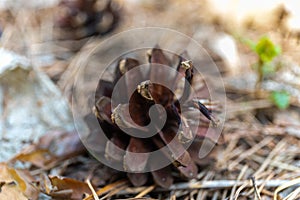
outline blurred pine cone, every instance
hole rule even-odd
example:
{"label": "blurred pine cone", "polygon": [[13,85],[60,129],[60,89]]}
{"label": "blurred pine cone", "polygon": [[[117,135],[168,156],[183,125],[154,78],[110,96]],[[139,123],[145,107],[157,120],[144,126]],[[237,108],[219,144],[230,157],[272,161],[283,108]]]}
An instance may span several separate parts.
{"label": "blurred pine cone", "polygon": [[[152,175],[155,182],[162,187],[169,187],[173,182],[174,178],[171,173],[175,169],[186,178],[195,178],[198,172],[198,168],[196,164],[200,166],[208,164],[208,159],[199,159],[198,154],[204,138],[208,138],[215,144],[219,138],[215,128],[217,121],[211,113],[211,109],[218,108],[209,101],[209,92],[207,87],[200,74],[193,71],[193,63],[187,59],[188,55],[185,53],[175,58],[178,62],[175,67],[178,73],[173,78],[170,74],[158,73],[160,64],[172,67],[172,63],[165,54],[159,47],[154,47],[148,55],[148,61],[150,65],[149,71],[139,71],[140,77],[131,77],[124,80],[121,84],[123,88],[118,95],[128,95],[129,91],[125,90],[130,86],[136,84],[137,80],[147,80],[140,83],[130,98],[128,103],[120,104],[112,109],[112,92],[116,84],[125,73],[144,63],[132,58],[125,58],[120,60],[115,70],[114,78],[113,82],[106,81],[101,79],[98,84],[95,97],[95,103],[94,112],[109,141],[104,149],[106,159],[114,162],[123,163],[123,166],[126,171],[135,173],[127,173],[129,179],[136,187],[147,183],[149,173],[142,173],[144,169],[150,169]],[[151,122],[149,114],[149,108],[155,104],[159,104],[163,106],[167,115],[167,119],[162,129],[157,132],[154,136],[147,138],[132,137],[120,129],[124,128],[132,131],[135,127],[134,122],[143,128]],[[153,170],[159,163],[155,160],[151,160],[146,154],[130,156],[127,152],[141,153],[152,152],[165,146],[168,143],[168,151],[164,151],[162,155],[166,159],[176,158],[171,165],[158,170]],[[152,82],[158,75],[160,79],[167,79],[172,82],[174,86],[173,91],[162,85]],[[186,150],[184,146],[188,142],[192,143]],[[127,108],[129,108],[130,117],[124,111]],[[125,149],[126,153],[118,151],[118,148]],[[209,126],[214,131],[207,132]],[[143,132],[147,134],[147,130],[140,130]],[[185,102],[182,106],[179,102]],[[190,86],[195,90],[192,92]],[[199,123],[194,123],[197,119]],[[197,132],[192,132],[192,130],[197,130]],[[173,140],[172,144],[169,142]]]}
{"label": "blurred pine cone", "polygon": [[116,26],[119,18],[118,13],[119,8],[116,3],[109,0],[61,0],[58,6],[58,14],[55,20],[55,27],[57,31],[57,39],[68,40],[80,39],[94,35],[103,35],[113,30]]}

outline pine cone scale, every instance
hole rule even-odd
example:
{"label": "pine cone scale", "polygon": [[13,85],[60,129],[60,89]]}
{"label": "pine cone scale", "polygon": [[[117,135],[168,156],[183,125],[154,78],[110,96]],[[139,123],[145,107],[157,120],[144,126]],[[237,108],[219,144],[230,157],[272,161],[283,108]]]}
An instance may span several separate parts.
{"label": "pine cone scale", "polygon": [[124,168],[129,171],[134,173],[141,172],[146,168],[148,159],[149,157],[149,153],[147,153],[151,151],[151,149],[147,147],[142,139],[131,137],[130,141],[128,145],[126,153],[124,157]]}

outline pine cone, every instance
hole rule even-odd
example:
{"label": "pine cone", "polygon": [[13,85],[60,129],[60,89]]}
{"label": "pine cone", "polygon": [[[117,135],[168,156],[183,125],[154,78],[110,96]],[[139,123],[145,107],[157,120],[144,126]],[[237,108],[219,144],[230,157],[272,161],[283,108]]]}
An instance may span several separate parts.
{"label": "pine cone", "polygon": [[[171,171],[175,169],[186,178],[195,178],[198,172],[198,168],[196,164],[200,165],[204,165],[207,161],[198,158],[198,153],[204,138],[208,138],[217,143],[218,135],[214,128],[218,122],[212,114],[212,109],[216,107],[209,100],[209,91],[200,74],[194,72],[192,61],[188,60],[187,52],[173,59],[179,61],[175,67],[178,73],[173,76],[164,72],[158,73],[161,65],[167,66],[171,67],[171,62],[160,48],[157,45],[148,55],[149,68],[138,68],[143,63],[132,58],[125,58],[120,60],[115,70],[114,82],[99,80],[96,92],[94,112],[109,141],[105,147],[105,155],[106,159],[115,162],[122,162],[127,174],[133,185],[138,186],[145,184],[147,182],[149,173],[142,173],[146,169],[150,169],[152,175],[155,182],[162,187],[168,187],[173,183],[173,179]],[[158,126],[161,121],[159,107],[153,111],[158,117],[153,123],[149,111],[152,106],[157,104],[161,105],[166,111],[166,121],[161,130],[157,130],[156,134],[150,137],[135,137],[127,133],[136,132],[141,134],[149,134],[150,129],[147,125],[154,123],[154,127]],[[151,155],[145,154],[132,155],[127,152],[142,153],[152,152],[165,146],[168,143],[168,149],[162,150],[162,158],[172,160],[172,164],[161,169],[156,169],[159,161],[151,159]],[[118,95],[123,96],[131,94],[128,90],[129,86],[136,85],[137,81],[140,83],[129,98],[129,102],[122,102],[115,107],[112,102],[112,92],[118,81],[122,81]],[[138,76],[128,78],[121,80],[122,76],[133,69],[138,69]],[[163,79],[169,82],[174,86],[171,89],[152,80]],[[126,150],[125,156],[118,148]],[[184,145],[190,142],[190,145],[186,150]],[[213,130],[206,134],[209,127]],[[129,108],[129,116],[125,111]],[[192,93],[191,85],[195,89]],[[141,79],[146,81],[139,82]]]}
{"label": "pine cone", "polygon": [[58,7],[58,15],[55,20],[55,26],[57,31],[57,35],[58,39],[70,39],[68,40],[80,39],[94,35],[103,35],[113,30],[116,26],[119,18],[118,13],[118,8],[109,0],[61,0]]}

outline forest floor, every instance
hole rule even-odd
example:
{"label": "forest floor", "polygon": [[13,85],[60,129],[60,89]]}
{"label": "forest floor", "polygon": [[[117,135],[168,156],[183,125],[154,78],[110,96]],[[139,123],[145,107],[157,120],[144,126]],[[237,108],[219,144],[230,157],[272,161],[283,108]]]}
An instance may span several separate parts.
{"label": "forest floor", "polygon": [[[177,175],[176,180],[169,188],[162,188],[151,182],[144,186],[134,188],[123,173],[109,168],[92,157],[81,143],[76,132],[69,129],[61,130],[50,130],[35,142],[26,144],[8,160],[0,162],[0,199],[150,199],[193,199],[202,200],[207,199],[222,200],[245,199],[285,200],[300,199],[300,61],[299,57],[300,47],[298,39],[292,30],[286,29],[281,20],[279,9],[274,13],[275,18],[263,26],[255,21],[236,22],[211,12],[202,1],[163,1],[155,3],[146,0],[141,2],[131,1],[118,1],[118,10],[119,24],[113,31],[103,36],[87,37],[81,40],[53,40],[52,20],[55,15],[55,8],[31,9],[6,9],[1,11],[1,26],[2,30],[1,43],[2,48],[8,49],[27,57],[44,73],[48,76],[71,106],[71,93],[78,67],[100,43],[117,33],[134,28],[147,27],[160,27],[169,28],[185,34],[201,44],[220,70],[226,93],[226,115],[222,133],[222,142],[216,148],[213,158],[214,162],[202,167],[196,179],[186,180]],[[261,51],[268,49],[276,53],[265,61]],[[84,85],[86,90],[96,87],[95,83]],[[9,101],[0,106],[9,107]],[[258,50],[259,43],[264,50]],[[260,67],[267,71],[255,70]],[[265,73],[260,80],[261,73]]]}

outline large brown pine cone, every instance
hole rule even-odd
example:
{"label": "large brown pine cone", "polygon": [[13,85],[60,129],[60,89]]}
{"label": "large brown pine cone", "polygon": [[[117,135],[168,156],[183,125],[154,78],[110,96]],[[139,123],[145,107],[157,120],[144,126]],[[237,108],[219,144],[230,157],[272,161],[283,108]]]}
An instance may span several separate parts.
{"label": "large brown pine cone", "polygon": [[109,32],[114,29],[118,22],[119,17],[118,14],[118,7],[110,0],[61,0],[58,7],[56,16],[55,21],[55,27],[57,31],[57,39],[67,39],[69,40],[80,39],[94,35],[103,35]]}
{"label": "large brown pine cone", "polygon": [[[198,158],[198,153],[204,138],[209,138],[213,143],[217,142],[218,136],[217,131],[213,128],[217,125],[217,121],[210,110],[216,107],[209,100],[209,90],[202,77],[199,73],[194,72],[192,61],[188,60],[187,52],[173,58],[178,61],[175,67],[178,73],[173,75],[162,72],[158,73],[162,65],[171,67],[174,62],[169,60],[166,55],[159,47],[155,47],[148,54],[147,62],[150,63],[149,68],[135,68],[144,63],[132,58],[124,58],[119,61],[114,73],[114,82],[100,80],[96,92],[94,111],[102,128],[109,139],[104,149],[106,159],[112,162],[123,163],[123,167],[132,183],[136,186],[142,185],[146,183],[148,179],[149,173],[143,173],[147,168],[152,175],[155,182],[162,187],[169,187],[173,182],[174,178],[171,173],[175,168],[184,178],[194,178],[198,172],[198,168],[196,164],[201,165],[207,164],[207,160]],[[133,132],[137,129],[135,125],[136,123],[139,127],[140,134],[146,134],[150,131],[145,128],[149,123],[160,123],[160,119],[150,121],[149,108],[155,104],[159,104],[165,108],[167,119],[161,130],[157,130],[156,134],[148,138],[135,137],[125,133]],[[113,89],[122,76],[133,69],[138,69],[138,76],[123,79],[121,85],[118,95],[128,95],[130,86],[135,85],[137,81],[142,80],[129,98],[129,102],[124,102],[114,107],[112,100],[112,95]],[[161,148],[169,143],[167,150],[163,150],[161,157],[167,160],[172,160],[172,164],[157,170],[158,160],[152,160],[150,155],[144,154],[132,155],[127,152],[142,153],[151,152]],[[158,78],[170,81],[174,87],[169,88],[152,81]],[[185,149],[185,143],[190,143],[189,147]],[[127,150],[121,153],[118,148]],[[125,111],[128,107],[130,116]],[[158,119],[160,110],[157,109],[158,115]],[[208,135],[207,129],[211,128]],[[194,90],[192,93],[191,85]]]}

